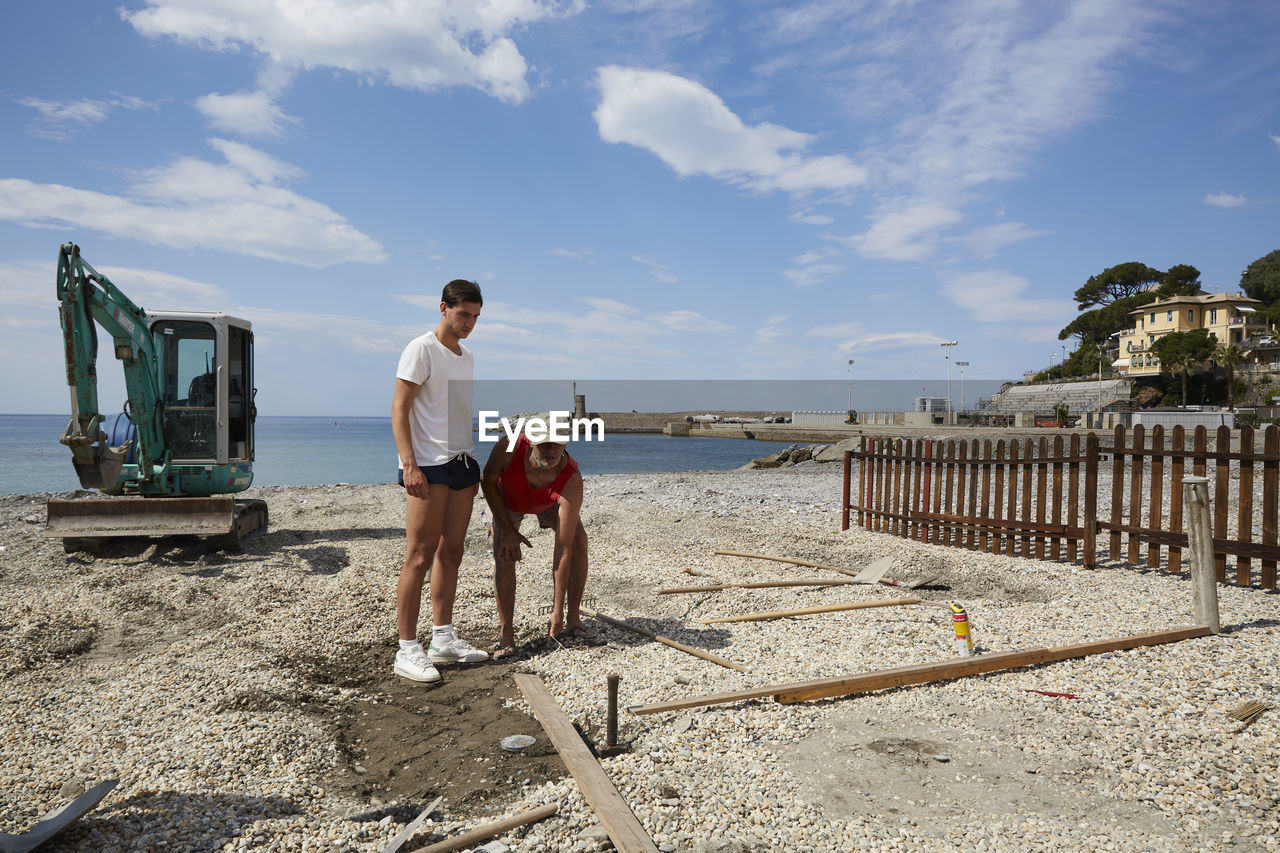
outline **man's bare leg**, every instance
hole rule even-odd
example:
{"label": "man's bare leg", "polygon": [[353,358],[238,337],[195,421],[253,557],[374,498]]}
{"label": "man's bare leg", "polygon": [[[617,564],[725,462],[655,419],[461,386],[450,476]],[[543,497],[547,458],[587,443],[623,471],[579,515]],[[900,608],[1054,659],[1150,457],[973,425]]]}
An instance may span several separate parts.
{"label": "man's bare leg", "polygon": [[514,646],[514,609],[516,586],[515,560],[510,553],[499,554],[498,544],[502,535],[500,526],[494,525],[495,574],[495,598],[497,604],[500,634],[498,644],[500,648]]}
{"label": "man's bare leg", "polygon": [[558,540],[553,547],[553,607],[549,631],[552,636],[558,636],[568,628],[583,627],[579,609],[585,587],[587,572],[587,538],[583,526],[579,523],[572,542],[569,546],[571,550],[570,562],[567,568],[561,568],[563,545]]}
{"label": "man's bare leg", "polygon": [[406,556],[397,587],[397,617],[399,636],[401,640],[415,640],[417,635],[422,588],[425,583],[428,569],[432,566],[441,537],[446,506],[445,495],[436,493],[438,488],[448,492],[448,487],[432,485],[427,499],[420,499],[406,494]]}
{"label": "man's bare leg", "polygon": [[459,568],[463,557],[466,531],[468,527],[477,490],[476,486],[461,490],[453,490],[444,485],[431,484],[431,499],[436,500],[437,489],[441,489],[440,502],[443,506],[441,530],[431,569],[431,591],[434,625],[448,625],[452,623]]}

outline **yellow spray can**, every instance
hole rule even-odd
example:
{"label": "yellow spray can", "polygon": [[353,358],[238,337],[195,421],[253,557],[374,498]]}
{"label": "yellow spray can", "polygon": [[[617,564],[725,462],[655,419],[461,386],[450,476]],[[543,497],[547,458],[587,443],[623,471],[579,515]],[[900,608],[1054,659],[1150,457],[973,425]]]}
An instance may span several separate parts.
{"label": "yellow spray can", "polygon": [[974,656],[974,642],[967,613],[964,607],[957,603],[952,602],[950,606],[952,614],[957,650],[961,656]]}

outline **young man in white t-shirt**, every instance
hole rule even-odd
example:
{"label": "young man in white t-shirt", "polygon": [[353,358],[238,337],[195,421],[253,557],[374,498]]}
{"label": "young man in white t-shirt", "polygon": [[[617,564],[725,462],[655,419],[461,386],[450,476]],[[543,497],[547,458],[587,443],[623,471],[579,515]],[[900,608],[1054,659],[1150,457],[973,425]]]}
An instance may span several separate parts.
{"label": "young man in white t-shirt", "polygon": [[[400,465],[399,481],[406,491],[406,556],[397,587],[397,617],[400,641],[393,672],[414,681],[433,682],[442,678],[434,664],[484,661],[489,656],[455,635],[452,614],[465,537],[480,476],[472,438],[473,355],[461,342],[473,329],[483,305],[480,290],[476,283],[456,279],[444,287],[440,303],[441,319],[436,329],[412,341],[403,352],[398,365],[391,418]],[[433,627],[428,649],[424,652],[417,638],[421,593],[429,569]]]}

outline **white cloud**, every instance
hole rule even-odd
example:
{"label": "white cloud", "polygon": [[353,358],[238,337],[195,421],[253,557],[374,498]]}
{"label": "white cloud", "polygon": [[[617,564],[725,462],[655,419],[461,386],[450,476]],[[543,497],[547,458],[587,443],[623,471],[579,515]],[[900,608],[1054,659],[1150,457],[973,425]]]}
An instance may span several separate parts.
{"label": "white cloud", "polygon": [[832,224],[835,221],[833,217],[825,214],[817,214],[801,211],[797,211],[792,213],[787,217],[787,221],[799,224],[819,225],[820,226]]}
{"label": "white cloud", "polygon": [[1056,340],[1058,330],[1067,324],[1077,312],[1075,303],[1070,298],[1027,298],[1025,294],[1031,283],[1021,276],[1002,270],[985,270],[954,276],[943,285],[942,293],[978,323],[1007,325],[1010,334],[1021,339],[1033,341]]}
{"label": "white cloud", "polygon": [[767,318],[763,326],[754,332],[754,338],[757,345],[768,346],[794,337],[794,331],[786,324],[791,315],[779,314]]}
{"label": "white cloud", "polygon": [[567,245],[547,250],[547,254],[563,257],[576,260],[591,260],[595,257],[595,252],[589,248],[581,246],[575,246]]}
{"label": "white cloud", "polygon": [[1246,196],[1242,194],[1234,195],[1224,191],[1222,192],[1212,193],[1206,194],[1202,201],[1207,205],[1222,208],[1231,208],[1241,206],[1247,202]]}
{"label": "white cloud", "polygon": [[814,250],[797,255],[791,259],[792,266],[783,270],[783,275],[793,284],[799,287],[806,287],[818,284],[844,271],[845,267],[835,261],[837,254],[830,250],[819,251]]}
{"label": "white cloud", "polygon": [[626,143],[649,150],[680,176],[704,175],[761,193],[778,191],[799,194],[820,190],[847,190],[866,181],[866,171],[843,155],[808,157],[804,152],[815,137],[766,122],[748,126],[726,106],[722,99],[699,83],[666,72],[606,65],[596,71],[601,100],[594,114],[602,140],[612,143]]}
{"label": "white cloud", "polygon": [[709,319],[695,311],[687,310],[676,310],[663,314],[656,315],[652,318],[662,325],[675,331],[694,332],[725,332],[734,329],[730,325]]}
{"label": "white cloud", "polygon": [[842,342],[837,348],[842,355],[901,349],[916,349],[940,344],[944,339],[930,333],[920,332],[893,332],[855,336]]}
{"label": "white cloud", "polygon": [[1049,234],[1049,231],[1032,229],[1024,223],[1016,222],[1003,222],[971,229],[967,234],[958,237],[954,240],[982,258],[990,258],[997,254],[999,250],[1014,244]]}
{"label": "white cloud", "polygon": [[628,257],[633,261],[646,267],[654,278],[661,282],[669,284],[677,282],[678,278],[666,264],[650,255],[629,254]]}
{"label": "white cloud", "polygon": [[574,14],[584,7],[580,2],[568,6],[537,0],[505,0],[483,3],[449,0],[426,3],[397,0],[315,0],[303,3],[280,0],[222,0],[214,5],[204,0],[145,0],[145,7],[135,11],[121,10],[121,16],[142,34],[153,37],[169,37],[207,49],[230,51],[248,47],[282,65],[304,69],[334,68],[405,89],[432,91],[456,87],[473,87],[505,101],[517,103],[528,97],[527,63],[509,34],[528,24],[559,14]]}
{"label": "white cloud", "polygon": [[303,170],[240,143],[214,138],[209,144],[224,156],[221,164],[186,156],[138,176],[124,196],[18,179],[0,179],[0,217],[32,228],[82,229],[178,248],[209,248],[319,268],[346,261],[382,263],[387,257],[380,243],[351,226],[343,217],[325,205],[295,193],[282,184],[303,178]]}
{"label": "white cloud", "polygon": [[865,233],[849,237],[849,243],[864,257],[894,260],[921,260],[935,253],[938,246],[938,232],[961,221],[964,217],[959,210],[927,201],[902,210],[881,215]]}
{"label": "white cloud", "polygon": [[1279,150],[1280,148],[1280,136],[1274,135],[1269,134],[1269,138],[1274,142]]}
{"label": "white cloud", "polygon": [[640,313],[637,309],[619,301],[597,297],[580,297],[580,301],[599,311],[608,312],[625,315],[636,315]]}
{"label": "white cloud", "polygon": [[206,118],[210,127],[223,132],[230,132],[257,138],[279,138],[286,135],[288,126],[300,124],[300,120],[285,113],[275,102],[271,94],[261,91],[243,91],[226,95],[211,93],[196,99],[195,106]]}
{"label": "white cloud", "polygon": [[115,95],[107,99],[94,99],[84,98],[76,100],[51,101],[30,97],[14,97],[15,102],[36,111],[37,116],[28,126],[28,132],[34,136],[59,142],[68,141],[82,130],[106,120],[115,109],[137,110],[157,108],[157,104],[132,96]]}

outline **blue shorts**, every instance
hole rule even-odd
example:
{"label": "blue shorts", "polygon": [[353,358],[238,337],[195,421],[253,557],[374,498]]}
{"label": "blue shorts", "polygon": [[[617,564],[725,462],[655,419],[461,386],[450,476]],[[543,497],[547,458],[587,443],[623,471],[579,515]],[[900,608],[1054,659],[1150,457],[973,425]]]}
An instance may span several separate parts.
{"label": "blue shorts", "polygon": [[[467,455],[461,454],[448,462],[434,466],[418,466],[429,484],[447,485],[451,490],[463,490],[474,486],[480,482],[481,473],[477,460]],[[399,470],[397,478],[399,485],[404,486],[403,470]]]}

